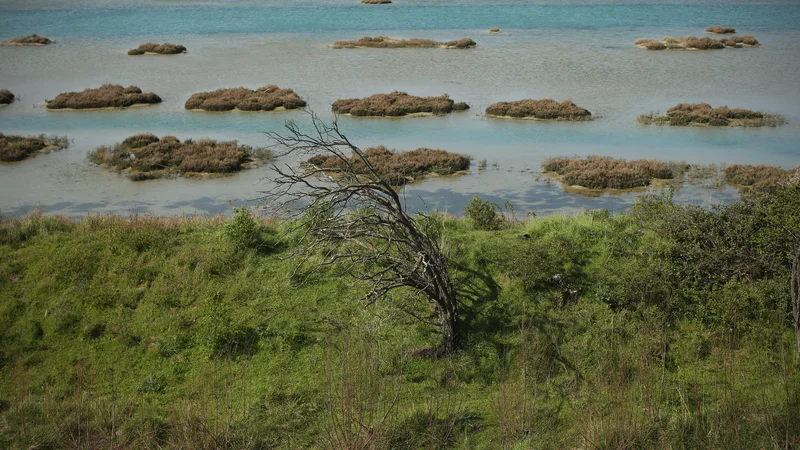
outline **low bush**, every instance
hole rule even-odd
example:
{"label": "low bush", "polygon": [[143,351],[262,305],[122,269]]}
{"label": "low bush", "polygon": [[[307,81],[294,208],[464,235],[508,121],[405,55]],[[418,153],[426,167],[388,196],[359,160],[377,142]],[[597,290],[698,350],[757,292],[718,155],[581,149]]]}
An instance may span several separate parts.
{"label": "low bush", "polygon": [[134,49],[128,51],[128,55],[132,55],[132,56],[148,54],[150,53],[164,55],[171,55],[184,53],[188,50],[182,45],[177,45],[169,43],[160,44],[150,43],[145,43]]}
{"label": "low bush", "polygon": [[50,44],[55,42],[46,37],[36,34],[25,36],[20,36],[14,37],[8,41],[2,42],[3,45],[32,45],[37,46]]}
{"label": "low bush", "polygon": [[2,89],[4,90],[0,90],[0,105],[5,105],[10,104],[14,101],[15,97],[15,95],[8,90],[6,89]]}
{"label": "low bush", "polygon": [[336,100],[332,105],[332,111],[341,114],[349,114],[353,116],[387,116],[396,117],[419,113],[446,114],[451,112],[469,109],[468,105],[462,102],[456,103],[446,94],[435,97],[421,97],[409,95],[405,92],[394,91],[388,94],[377,94],[361,99],[344,99]]}
{"label": "low bush", "polygon": [[717,34],[731,34],[736,32],[735,28],[734,27],[726,26],[722,26],[718,24],[713,26],[706,29],[706,32]]}
{"label": "low bush", "polygon": [[500,207],[496,203],[482,200],[479,196],[474,196],[465,209],[465,217],[472,221],[474,228],[481,230],[496,230],[500,228],[503,222],[503,218]]}
{"label": "low bush", "polygon": [[784,187],[792,177],[800,175],[800,165],[796,168],[788,170],[773,166],[761,165],[745,165],[735,164],[725,168],[723,172],[728,183],[756,191],[763,192],[774,192]]}
{"label": "low bush", "polygon": [[0,161],[7,162],[20,161],[39,153],[46,153],[67,148],[69,145],[69,140],[65,137],[47,137],[43,135],[36,137],[10,136],[0,133]]}
{"label": "low bush", "polygon": [[650,50],[661,50],[665,49],[676,50],[705,50],[731,48],[739,48],[747,46],[759,46],[758,40],[752,36],[731,36],[726,38],[716,39],[708,37],[703,37],[699,38],[694,36],[680,37],[675,37],[667,36],[662,40],[647,38],[638,39],[633,43],[638,47]]}
{"label": "low bush", "polygon": [[573,157],[557,157],[547,159],[543,164],[543,171],[559,174],[562,182],[571,186],[580,186],[590,189],[627,189],[647,186],[655,179],[674,179],[678,170],[679,165],[652,160],[641,160],[629,161],[609,157],[589,156],[585,158]]}
{"label": "low bush", "polygon": [[330,46],[335,49],[348,48],[434,48],[457,49],[464,49],[473,48],[477,45],[471,38],[464,38],[457,40],[443,42],[427,39],[414,38],[410,39],[397,39],[386,36],[380,36],[372,37],[366,36],[357,40],[345,41],[336,41]]}
{"label": "low bush", "polygon": [[[471,157],[438,149],[420,148],[412,151],[404,152],[391,151],[383,146],[367,148],[364,153],[370,163],[375,169],[380,177],[395,186],[402,186],[408,181],[420,178],[432,173],[440,175],[449,175],[469,168]],[[337,171],[345,169],[345,163],[334,156],[324,155],[319,155],[309,158],[308,163],[325,170]],[[361,160],[353,156],[349,161],[355,174],[367,173],[366,167]]]}
{"label": "low bush", "polygon": [[742,126],[753,127],[782,125],[785,121],[781,115],[771,114],[739,108],[730,108],[726,106],[713,107],[707,103],[690,104],[686,103],[681,103],[669,109],[665,115],[647,114],[639,117],[639,122],[646,124],[668,124],[674,126],[703,125],[712,126]]}
{"label": "low bush", "polygon": [[46,108],[54,110],[57,109],[84,109],[107,108],[123,108],[137,105],[156,104],[162,101],[160,97],[153,93],[143,93],[139,87],[135,86],[124,87],[120,85],[104,84],[100,88],[92,89],[87,89],[81,92],[70,92],[58,94],[55,99],[46,101]]}
{"label": "low bush", "polygon": [[566,120],[577,121],[590,120],[592,115],[589,111],[576,105],[570,100],[559,102],[550,98],[539,100],[528,99],[510,102],[501,102],[493,104],[486,108],[486,114],[490,116],[502,117],[525,118],[532,118],[546,120]]}
{"label": "low bush", "polygon": [[230,111],[236,109],[243,111],[271,111],[281,107],[285,109],[298,109],[306,106],[306,102],[302,99],[291,89],[282,89],[275,85],[267,85],[254,90],[248,89],[244,87],[221,89],[211,92],[202,92],[192,95],[185,104],[185,108],[190,110],[221,111]]}
{"label": "low bush", "polygon": [[240,146],[235,141],[221,142],[210,139],[202,139],[195,141],[188,139],[182,142],[173,136],[159,138],[151,134],[142,134],[129,137],[122,142],[111,146],[101,146],[89,154],[89,159],[96,164],[112,168],[119,172],[127,172],[133,181],[165,177],[181,174],[216,173],[230,173],[240,171],[249,163],[259,160],[268,160],[274,156],[269,150],[253,148],[249,146]]}

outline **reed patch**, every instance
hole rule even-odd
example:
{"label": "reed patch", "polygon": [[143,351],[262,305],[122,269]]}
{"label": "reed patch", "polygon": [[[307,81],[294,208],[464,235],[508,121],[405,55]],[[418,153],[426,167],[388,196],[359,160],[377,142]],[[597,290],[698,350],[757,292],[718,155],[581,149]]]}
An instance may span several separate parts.
{"label": "reed patch", "polygon": [[132,56],[147,55],[172,55],[186,53],[187,51],[186,46],[167,43],[162,44],[150,43],[140,44],[138,48],[129,50],[127,54]]}
{"label": "reed patch", "polygon": [[547,159],[542,165],[543,171],[551,177],[569,186],[578,186],[592,190],[613,189],[631,189],[649,186],[655,180],[672,180],[678,174],[685,170],[686,165],[681,163],[667,163],[654,160],[638,160],[630,161],[610,157],[594,156],[582,157],[555,157]]}
{"label": "reed patch", "polygon": [[380,36],[372,37],[366,36],[356,40],[344,41],[337,41],[332,44],[330,48],[339,49],[372,48],[382,48],[386,49],[393,48],[432,48],[455,49],[471,49],[477,46],[476,42],[470,38],[465,38],[442,42],[429,39],[414,38],[410,39],[401,39],[391,38],[387,36]]}
{"label": "reed patch", "polygon": [[679,37],[668,36],[660,40],[653,38],[645,38],[637,39],[633,44],[638,47],[649,50],[716,50],[730,48],[735,48],[756,47],[761,45],[755,37],[749,35],[741,36],[734,35],[725,38],[697,37],[693,36]]}
{"label": "reed patch", "polygon": [[36,34],[32,34],[27,36],[20,36],[14,37],[7,41],[0,42],[0,45],[7,46],[42,46],[51,44],[56,42],[46,37]]}

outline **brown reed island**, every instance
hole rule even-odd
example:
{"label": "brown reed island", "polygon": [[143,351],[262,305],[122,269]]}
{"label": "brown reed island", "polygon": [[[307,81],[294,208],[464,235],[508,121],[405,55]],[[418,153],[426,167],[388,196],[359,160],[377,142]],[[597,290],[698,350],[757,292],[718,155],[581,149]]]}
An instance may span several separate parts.
{"label": "brown reed island", "polygon": [[254,90],[248,89],[243,87],[219,89],[211,92],[201,92],[193,95],[185,102],[185,109],[196,111],[210,111],[214,112],[235,110],[242,111],[276,111],[302,108],[306,106],[306,102],[291,89],[282,89],[275,85],[267,85]]}
{"label": "brown reed island", "polygon": [[4,90],[0,90],[0,107],[2,107],[11,104],[15,99],[15,95],[8,90],[6,89],[2,89]]}
{"label": "brown reed island", "polygon": [[143,93],[139,87],[135,86],[124,87],[120,85],[104,84],[100,88],[92,89],[87,89],[81,92],[70,92],[58,94],[54,100],[45,100],[45,105],[48,110],[97,110],[118,109],[155,104],[162,102],[160,97],[153,93]]}
{"label": "brown reed island", "polygon": [[147,55],[173,55],[186,53],[187,49],[183,45],[179,45],[168,43],[161,44],[151,43],[140,44],[138,48],[129,50],[127,54],[132,56]]}
{"label": "brown reed island", "polygon": [[69,145],[69,141],[67,137],[53,136],[49,137],[42,134],[37,137],[11,136],[0,133],[0,161],[5,162],[11,162],[24,160],[37,154],[66,149]]}
{"label": "brown reed island", "polygon": [[667,163],[654,160],[640,160],[628,161],[611,157],[594,156],[582,157],[555,157],[547,159],[542,165],[544,173],[551,178],[562,183],[567,187],[580,191],[581,189],[597,191],[608,190],[625,190],[646,187],[657,181],[663,182],[673,180],[676,176],[685,172],[689,166],[683,163]]}
{"label": "brown reed island", "polygon": [[[364,154],[376,170],[379,176],[393,186],[402,186],[410,182],[417,181],[427,176],[434,175],[451,175],[469,169],[471,157],[438,149],[422,148],[405,152],[392,151],[383,146],[379,146],[365,149]],[[317,155],[310,158],[307,163],[317,167],[335,177],[337,171],[345,169],[345,161],[331,155]],[[367,173],[366,167],[361,159],[356,157],[351,157],[348,162],[351,166],[346,169],[356,174]]]}
{"label": "brown reed island", "polygon": [[99,147],[88,155],[89,160],[98,165],[127,174],[132,181],[179,176],[205,176],[215,174],[227,174],[240,171],[248,166],[273,159],[275,155],[270,150],[238,145],[236,141],[226,141],[222,142],[210,139],[200,139],[196,141],[189,139],[182,142],[174,136],[159,138],[151,133],[131,136],[116,145]]}
{"label": "brown reed island", "polygon": [[548,121],[587,121],[592,119],[592,114],[587,110],[574,104],[570,99],[562,102],[547,98],[539,100],[527,99],[509,102],[498,102],[487,107],[485,111],[486,115],[493,118],[526,119]]}
{"label": "brown reed island", "polygon": [[377,4],[390,4],[393,2],[390,0],[361,0],[362,5],[363,4],[368,4],[372,5]]}
{"label": "brown reed island", "polygon": [[384,36],[380,36],[372,37],[366,36],[357,40],[349,41],[335,41],[330,47],[336,49],[378,48],[386,49],[395,48],[431,48],[454,49],[471,49],[477,46],[476,42],[469,38],[465,38],[444,42],[427,39],[414,38],[410,39],[397,39]]}
{"label": "brown reed island", "polygon": [[735,27],[726,26],[722,26],[718,24],[708,28],[705,30],[707,33],[718,34],[732,34],[736,32]]}
{"label": "brown reed island", "polygon": [[674,126],[684,126],[759,127],[766,126],[773,127],[785,124],[785,118],[778,114],[767,113],[739,108],[728,108],[727,106],[713,107],[707,103],[699,103],[695,104],[681,103],[669,109],[665,115],[654,113],[640,115],[638,121],[643,124],[667,125]]}
{"label": "brown reed island", "polygon": [[723,169],[725,181],[735,187],[741,190],[751,190],[761,192],[775,192],[783,188],[789,184],[791,180],[800,178],[800,166],[789,170],[774,166],[760,165],[746,165],[734,164]]}
{"label": "brown reed island", "polygon": [[4,41],[0,42],[0,46],[42,46],[51,44],[56,42],[46,37],[36,34],[32,34],[27,36],[20,36],[14,37],[8,41]]}
{"label": "brown reed island", "polygon": [[405,92],[395,91],[388,94],[377,94],[361,99],[356,98],[336,100],[331,106],[334,113],[360,117],[393,117],[416,116],[444,115],[456,111],[463,111],[469,109],[469,105],[463,102],[456,103],[446,94],[434,97],[421,97],[410,95]]}
{"label": "brown reed island", "polygon": [[661,40],[650,38],[637,39],[634,43],[637,47],[649,50],[713,50],[731,48],[749,48],[761,46],[759,42],[754,36],[737,36],[736,35],[725,38],[716,39],[708,37],[699,38],[694,36],[680,37],[674,37],[668,36]]}

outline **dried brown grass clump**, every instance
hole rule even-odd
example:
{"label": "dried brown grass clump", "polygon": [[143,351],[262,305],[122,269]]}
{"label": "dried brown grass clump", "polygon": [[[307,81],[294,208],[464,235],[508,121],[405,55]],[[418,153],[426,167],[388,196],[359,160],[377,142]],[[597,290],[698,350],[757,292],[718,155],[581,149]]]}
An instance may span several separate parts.
{"label": "dried brown grass clump", "polygon": [[203,92],[192,95],[185,104],[185,108],[190,110],[221,111],[230,111],[236,109],[243,111],[271,111],[279,108],[290,109],[296,109],[306,106],[306,102],[299,97],[292,89],[282,89],[275,85],[267,85],[254,90],[242,87],[236,88],[221,89],[211,92]]}
{"label": "dried brown grass clump", "polygon": [[486,108],[486,114],[490,116],[499,117],[526,118],[532,118],[542,120],[557,120],[580,121],[590,120],[592,115],[589,111],[576,105],[570,100],[559,102],[550,98],[540,100],[528,99],[510,102],[501,102],[493,104]]}
{"label": "dried brown grass clump", "polygon": [[0,44],[4,45],[31,46],[39,46],[46,45],[56,42],[44,36],[36,34],[31,34],[33,35],[13,37],[11,40],[2,42]]}
{"label": "dried brown grass clump", "polygon": [[330,46],[335,49],[350,48],[434,48],[457,49],[466,49],[473,48],[477,45],[471,38],[466,38],[445,42],[441,42],[428,39],[413,38],[411,39],[397,39],[386,36],[380,36],[372,37],[366,36],[357,40],[349,41],[336,41]]}
{"label": "dried brown grass clump", "polygon": [[639,122],[645,124],[680,126],[696,125],[707,126],[737,126],[754,127],[769,126],[774,127],[785,123],[784,118],[777,114],[771,114],[739,108],[730,108],[723,106],[715,108],[707,103],[690,104],[686,103],[681,103],[669,109],[665,115],[649,114],[639,116]]}
{"label": "dried brown grass clump", "polygon": [[628,189],[647,186],[655,179],[671,179],[675,178],[679,165],[652,160],[641,160],[629,161],[609,157],[589,156],[585,158],[573,157],[562,157],[550,158],[543,163],[543,171],[556,173],[562,182],[570,186],[579,186],[593,190],[608,189]]}
{"label": "dried brown grass clump", "polygon": [[255,149],[249,146],[240,146],[234,141],[220,142],[210,139],[202,139],[195,141],[188,139],[182,142],[173,136],[159,138],[151,134],[142,134],[132,136],[112,146],[101,146],[89,154],[89,159],[96,164],[112,168],[120,172],[127,172],[134,181],[171,176],[181,174],[213,174],[230,173],[240,171],[248,164],[258,160],[267,160],[275,157],[271,151],[264,149]]}
{"label": "dried brown grass clump", "polygon": [[100,88],[92,89],[87,89],[81,92],[71,92],[58,94],[55,99],[46,101],[46,107],[51,110],[60,109],[86,109],[109,108],[123,108],[137,105],[156,104],[162,101],[160,97],[153,93],[143,93],[139,87],[134,86],[124,87],[120,85],[104,84]]}
{"label": "dried brown grass clump", "polygon": [[[464,155],[437,149],[421,148],[406,152],[393,152],[382,146],[365,149],[364,154],[382,178],[394,186],[400,186],[406,183],[433,173],[440,175],[448,175],[470,168],[470,158]],[[328,155],[319,155],[309,158],[308,163],[335,174],[334,172],[347,169],[345,163],[336,157]],[[365,165],[359,158],[353,157],[348,161],[352,166],[352,170],[357,174],[367,174]]]}
{"label": "dried brown grass clump", "polygon": [[6,89],[2,89],[4,90],[0,90],[0,105],[6,105],[10,104],[14,101],[15,97],[15,95],[8,90]]}
{"label": "dried brown grass clump", "polygon": [[361,3],[366,4],[390,4],[393,2],[390,0],[361,0]]}
{"label": "dried brown grass clump", "polygon": [[499,33],[500,31],[501,30],[497,27],[491,27],[489,31],[491,33]]}
{"label": "dried brown grass clump", "polygon": [[462,102],[456,103],[446,94],[435,97],[419,97],[410,95],[405,92],[394,91],[388,94],[377,94],[361,99],[342,99],[335,101],[332,105],[332,111],[341,114],[349,114],[353,116],[379,116],[398,117],[411,114],[426,113],[438,115],[446,114],[455,111],[467,110],[469,106]]}
{"label": "dried brown grass clump", "polygon": [[0,161],[5,162],[21,161],[30,157],[38,153],[46,153],[67,148],[69,144],[67,137],[47,137],[43,135],[36,137],[8,136],[0,133]]}
{"label": "dried brown grass clump", "polygon": [[735,164],[724,168],[725,181],[740,188],[744,188],[762,192],[774,192],[785,187],[791,178],[800,174],[800,165],[796,168],[788,170],[773,166],[761,165],[743,165]]}
{"label": "dried brown grass clump", "polygon": [[731,34],[736,32],[735,28],[734,27],[726,26],[722,26],[718,24],[717,24],[706,29],[706,32],[717,34]]}
{"label": "dried brown grass clump", "polygon": [[145,43],[134,49],[128,51],[128,54],[133,56],[149,54],[170,55],[185,53],[188,50],[182,45],[177,45],[169,43],[160,44],[150,43]]}
{"label": "dried brown grass clump", "polygon": [[674,50],[708,50],[730,48],[754,47],[759,45],[758,40],[752,36],[731,36],[727,38],[716,39],[708,37],[703,37],[699,38],[694,36],[680,37],[675,37],[667,36],[662,40],[647,38],[638,39],[633,43],[638,47],[650,50],[661,50],[665,49]]}

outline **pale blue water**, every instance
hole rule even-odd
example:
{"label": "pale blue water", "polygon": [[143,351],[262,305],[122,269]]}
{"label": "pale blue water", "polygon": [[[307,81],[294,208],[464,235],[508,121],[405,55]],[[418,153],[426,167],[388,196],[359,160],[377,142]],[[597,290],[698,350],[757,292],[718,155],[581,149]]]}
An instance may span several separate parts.
{"label": "pale blue water", "polygon": [[[459,213],[474,194],[500,203],[509,199],[519,211],[531,210],[541,214],[605,207],[622,210],[635,200],[636,194],[587,198],[565,193],[558,183],[549,184],[535,173],[547,156],[600,154],[626,158],[650,158],[698,163],[762,163],[794,168],[800,159],[800,2],[630,2],[462,1],[452,2],[399,0],[388,6],[362,6],[357,0],[209,2],[69,0],[0,1],[0,39],[36,32],[58,40],[56,45],[38,48],[0,47],[0,84],[22,98],[0,112],[0,132],[66,134],[75,140],[70,149],[14,164],[0,164],[0,213],[22,214],[34,207],[67,215],[134,210],[159,214],[226,212],[268,188],[265,168],[213,180],[165,180],[135,182],[87,163],[85,154],[98,145],[109,144],[139,132],[237,140],[252,145],[269,145],[263,131],[280,131],[286,119],[309,122],[304,112],[252,114],[211,114],[186,112],[182,105],[193,92],[224,87],[274,84],[295,89],[315,111],[330,119],[329,104],[336,99],[401,89],[420,96],[446,93],[473,106],[470,111],[442,117],[393,120],[340,118],[342,129],[361,146],[383,144],[400,149],[433,147],[462,152],[499,166],[452,179],[432,179],[407,188],[408,199],[416,207]],[[790,124],[776,129],[718,129],[645,127],[635,122],[638,114],[664,110],[677,103],[701,101],[782,113]],[[34,106],[62,92],[94,87],[107,82],[136,85],[160,95],[165,102],[155,107],[109,112],[49,112]],[[493,101],[545,97],[573,100],[600,116],[594,122],[577,124],[492,120],[480,114]],[[740,34],[755,34],[763,44],[760,48],[707,52],[647,52],[631,45],[636,38],[694,34],[702,36],[705,27],[718,23],[736,26]],[[378,34],[446,40],[469,36],[480,46],[470,51],[419,50],[334,50],[326,47],[331,41]],[[174,57],[128,57],[124,52],[146,41],[186,44],[190,53]],[[736,199],[736,191],[683,188],[675,196],[679,201],[706,204]],[[502,28],[499,36],[486,33],[491,25]]]}

